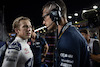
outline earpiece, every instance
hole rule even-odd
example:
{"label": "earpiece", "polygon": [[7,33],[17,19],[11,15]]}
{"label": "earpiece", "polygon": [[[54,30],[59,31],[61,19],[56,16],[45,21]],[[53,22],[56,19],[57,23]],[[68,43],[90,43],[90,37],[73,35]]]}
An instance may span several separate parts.
{"label": "earpiece", "polygon": [[[52,21],[56,23],[56,22],[60,23],[59,22],[61,19],[61,9],[59,5],[55,3],[56,7],[55,9],[54,7],[54,9],[50,11],[50,17],[52,20]],[[52,4],[51,3],[51,5],[52,5]]]}

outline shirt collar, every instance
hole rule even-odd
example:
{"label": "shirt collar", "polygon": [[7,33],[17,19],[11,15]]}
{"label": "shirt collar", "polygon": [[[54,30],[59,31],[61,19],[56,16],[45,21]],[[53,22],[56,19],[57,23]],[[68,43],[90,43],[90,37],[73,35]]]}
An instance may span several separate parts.
{"label": "shirt collar", "polygon": [[25,39],[25,40],[20,37],[17,36],[15,39],[16,40],[19,42],[27,42],[28,40],[29,39]]}
{"label": "shirt collar", "polygon": [[69,21],[68,23],[65,24],[62,28],[58,36],[58,40],[61,35],[62,37],[62,35],[67,28],[72,25]]}

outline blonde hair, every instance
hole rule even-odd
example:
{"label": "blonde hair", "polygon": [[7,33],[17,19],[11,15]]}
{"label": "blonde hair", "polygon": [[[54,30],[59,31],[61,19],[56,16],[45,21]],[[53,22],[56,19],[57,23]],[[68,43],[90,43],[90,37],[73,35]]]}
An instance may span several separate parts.
{"label": "blonde hair", "polygon": [[54,9],[57,8],[55,9],[60,8],[62,17],[66,19],[67,19],[67,9],[65,4],[63,0],[57,0],[55,1],[50,1],[45,4],[42,9],[42,11],[46,8],[48,8],[49,12]]}
{"label": "blonde hair", "polygon": [[21,16],[17,18],[13,21],[12,27],[14,31],[16,29],[14,28],[19,28],[20,24],[19,24],[21,20],[29,20],[29,21],[31,20],[27,17]]}

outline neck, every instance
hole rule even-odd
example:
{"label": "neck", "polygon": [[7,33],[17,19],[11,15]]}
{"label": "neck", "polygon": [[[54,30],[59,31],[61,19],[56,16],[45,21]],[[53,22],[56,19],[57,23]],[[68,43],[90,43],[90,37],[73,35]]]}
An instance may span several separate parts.
{"label": "neck", "polygon": [[87,43],[89,44],[90,40],[91,39],[87,39]]}
{"label": "neck", "polygon": [[59,34],[63,26],[59,25],[58,26],[58,34]]}
{"label": "neck", "polygon": [[36,40],[33,38],[31,38],[31,41],[34,42]]}
{"label": "neck", "polygon": [[63,26],[67,23],[67,19],[61,18],[61,22],[60,23],[62,24],[58,25],[58,34],[59,34]]}
{"label": "neck", "polygon": [[20,36],[17,35],[17,37],[22,38],[20,39],[26,40],[24,37]]}

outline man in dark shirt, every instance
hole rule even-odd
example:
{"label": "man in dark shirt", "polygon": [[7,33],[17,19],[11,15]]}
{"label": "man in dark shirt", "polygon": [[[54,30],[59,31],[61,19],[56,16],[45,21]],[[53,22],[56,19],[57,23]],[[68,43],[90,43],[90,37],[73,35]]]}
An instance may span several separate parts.
{"label": "man in dark shirt", "polygon": [[85,39],[80,33],[74,26],[69,24],[67,20],[66,6],[64,2],[62,1],[64,0],[57,0],[56,2],[52,1],[49,2],[43,6],[43,12],[42,16],[44,20],[43,19],[43,23],[46,27],[47,26],[48,31],[51,31],[56,29],[58,30],[57,34],[58,32],[58,37],[57,41],[58,40],[56,45],[57,49],[57,54],[55,55],[57,55],[55,59],[56,59],[56,62],[55,67],[89,67],[89,54],[87,50],[87,43]]}
{"label": "man in dark shirt", "polygon": [[[29,42],[30,46],[32,51],[34,55],[34,62],[33,67],[41,67],[41,62],[44,62],[46,55],[48,51],[49,47],[45,39],[39,36],[38,31],[37,34],[34,32],[32,34],[31,40],[30,38],[28,44]],[[42,54],[43,52],[43,56]],[[41,56],[42,56],[42,57],[41,58]]]}
{"label": "man in dark shirt", "polygon": [[81,34],[83,35],[87,42],[89,47],[90,47],[90,63],[91,67],[100,67],[100,51],[99,40],[94,38],[91,38],[90,33],[88,29],[80,29]]}

